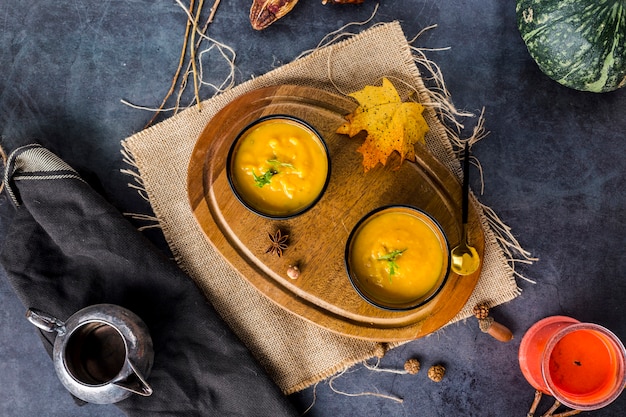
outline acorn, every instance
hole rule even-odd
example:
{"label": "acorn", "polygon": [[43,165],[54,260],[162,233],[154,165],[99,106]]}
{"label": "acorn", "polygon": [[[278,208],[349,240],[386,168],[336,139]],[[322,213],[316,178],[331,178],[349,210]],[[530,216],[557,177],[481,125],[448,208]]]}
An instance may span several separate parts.
{"label": "acorn", "polygon": [[479,327],[482,332],[490,335],[496,339],[503,342],[507,342],[513,339],[513,334],[507,327],[495,321],[489,314],[489,307],[487,303],[478,303],[473,310],[475,316],[479,322]]}

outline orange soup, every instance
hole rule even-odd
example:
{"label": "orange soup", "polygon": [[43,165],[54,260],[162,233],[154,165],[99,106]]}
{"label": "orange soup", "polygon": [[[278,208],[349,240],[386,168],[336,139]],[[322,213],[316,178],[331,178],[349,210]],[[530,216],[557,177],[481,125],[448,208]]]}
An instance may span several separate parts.
{"label": "orange soup", "polygon": [[234,186],[241,199],[250,207],[262,214],[274,217],[286,217],[297,214],[315,203],[325,188],[329,171],[329,163],[326,148],[320,138],[314,131],[298,121],[286,118],[269,118],[253,126],[239,139],[233,154],[231,164],[231,177]]}
{"label": "orange soup", "polygon": [[353,280],[361,293],[376,304],[388,306],[407,304],[416,305],[429,298],[442,284],[447,274],[448,254],[445,238],[440,230],[432,220],[422,213],[409,208],[395,207],[375,214],[363,223],[354,236],[350,249],[349,262]]}

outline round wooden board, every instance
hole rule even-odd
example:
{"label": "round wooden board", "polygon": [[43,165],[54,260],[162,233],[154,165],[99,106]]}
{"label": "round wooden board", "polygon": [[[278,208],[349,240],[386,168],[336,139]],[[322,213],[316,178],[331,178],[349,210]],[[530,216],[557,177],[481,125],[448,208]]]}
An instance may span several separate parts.
{"label": "round wooden board", "polygon": [[[356,151],[362,140],[334,133],[344,121],[344,116],[354,110],[356,103],[350,98],[307,87],[283,85],[255,90],[232,101],[213,117],[197,140],[188,169],[188,196],[195,218],[209,240],[231,265],[261,293],[288,311],[327,329],[345,335],[363,339],[389,342],[410,340],[429,334],[449,322],[466,303],[478,280],[480,269],[469,277],[451,273],[443,289],[428,305],[410,311],[396,312],[379,309],[362,300],[352,287],[344,268],[344,250],[349,233],[358,220],[374,208],[391,204],[405,204],[420,208],[431,214],[441,225],[452,248],[460,241],[461,209],[461,187],[457,179],[423,146],[416,146],[417,161],[399,164],[399,158],[390,160],[387,167],[379,166],[364,174],[361,155]],[[242,206],[230,189],[226,176],[226,160],[228,151],[236,135],[250,122],[269,114],[285,114],[301,118],[317,129],[327,143],[331,158],[331,178],[327,189],[320,201],[303,215],[287,220],[270,220],[255,215]],[[477,212],[470,204],[468,237],[483,259],[484,235]],[[289,235],[288,247],[281,258],[265,252],[270,242],[267,235],[279,229]],[[299,278],[292,280],[286,274],[288,266],[298,264],[301,271]]]}

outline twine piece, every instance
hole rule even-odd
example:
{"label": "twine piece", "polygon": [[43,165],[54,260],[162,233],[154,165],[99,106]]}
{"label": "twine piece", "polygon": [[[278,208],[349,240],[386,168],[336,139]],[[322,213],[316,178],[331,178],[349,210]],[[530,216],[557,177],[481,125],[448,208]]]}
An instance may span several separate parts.
{"label": "twine piece", "polygon": [[[179,0],[175,0],[176,4],[183,10],[187,18],[183,43],[178,64],[169,89],[158,108],[134,104],[124,99],[119,100],[124,104],[132,108],[154,112],[152,118],[145,124],[144,129],[152,125],[160,113],[168,111],[177,114],[181,108],[182,96],[186,90],[188,77],[192,77],[194,89],[194,100],[187,108],[195,102],[197,109],[201,112],[200,86],[208,86],[214,89],[214,95],[230,89],[234,85],[236,53],[231,47],[206,35],[209,26],[212,22],[221,0],[215,0],[203,28],[199,28],[199,18],[204,5],[204,0],[200,0],[194,14],[195,0],[190,0],[188,8]],[[203,74],[204,70],[203,57],[217,47],[219,55],[226,61],[229,71],[220,85],[215,85],[203,81]],[[175,105],[168,108],[164,107],[175,91],[177,82],[179,82]],[[208,41],[210,46],[198,52],[203,41]],[[187,49],[190,56],[184,71]],[[180,73],[185,74],[182,78]]]}
{"label": "twine piece", "polygon": [[367,361],[363,361],[363,366],[367,369],[371,371],[378,372],[383,372],[397,374],[401,374],[403,375],[409,373],[405,370],[403,370],[388,368],[381,368],[380,365],[380,358],[377,358],[377,362],[373,365],[370,365]]}
{"label": "twine piece", "polygon": [[338,389],[334,387],[333,383],[334,383],[336,379],[343,375],[346,371],[346,368],[344,370],[330,378],[328,384],[331,390],[336,393],[342,395],[351,397],[370,396],[382,398],[391,400],[399,403],[403,403],[403,399],[399,397],[391,395],[378,393],[379,392],[367,392],[349,393]]}

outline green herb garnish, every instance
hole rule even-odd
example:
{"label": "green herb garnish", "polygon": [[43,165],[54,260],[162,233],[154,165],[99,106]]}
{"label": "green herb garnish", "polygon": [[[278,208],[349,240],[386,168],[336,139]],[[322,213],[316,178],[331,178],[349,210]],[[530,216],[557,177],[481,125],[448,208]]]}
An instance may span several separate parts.
{"label": "green herb garnish", "polygon": [[256,186],[260,188],[270,183],[272,177],[278,173],[277,171],[273,169],[269,169],[268,171],[263,174],[259,176],[255,174],[254,169],[252,172]]}
{"label": "green herb garnish", "polygon": [[275,167],[286,167],[293,168],[293,164],[281,162],[279,160],[275,159],[265,161],[272,167],[268,171],[263,174],[259,176],[255,174],[254,169],[252,172],[256,186],[260,188],[270,183],[273,176],[280,172]]}
{"label": "green herb garnish", "polygon": [[406,248],[401,250],[394,250],[388,253],[377,258],[377,260],[384,261],[388,263],[389,268],[390,282],[392,275],[393,277],[399,268],[399,267],[396,261],[407,249]]}

